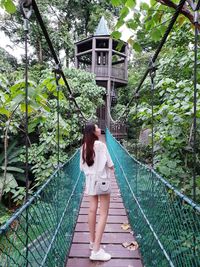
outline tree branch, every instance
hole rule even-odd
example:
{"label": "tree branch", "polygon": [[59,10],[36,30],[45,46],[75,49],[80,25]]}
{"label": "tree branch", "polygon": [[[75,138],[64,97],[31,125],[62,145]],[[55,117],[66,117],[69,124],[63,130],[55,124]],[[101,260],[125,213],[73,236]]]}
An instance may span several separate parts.
{"label": "tree branch", "polygon": [[2,200],[3,195],[6,182],[6,178],[8,162],[8,156],[7,152],[8,144],[8,132],[11,121],[13,116],[19,105],[19,103],[14,110],[12,112],[9,119],[8,120],[6,126],[4,137],[4,172],[3,177],[2,190],[0,192],[0,203]]}
{"label": "tree branch", "polygon": [[[181,11],[179,12],[182,14],[187,18],[188,18],[193,25],[194,25],[194,16],[190,11],[188,8],[187,4],[184,4],[184,5]],[[161,3],[161,4],[172,8],[175,9],[179,6],[177,5],[170,0],[155,0],[160,3]],[[198,22],[198,28],[200,31],[200,26]]]}

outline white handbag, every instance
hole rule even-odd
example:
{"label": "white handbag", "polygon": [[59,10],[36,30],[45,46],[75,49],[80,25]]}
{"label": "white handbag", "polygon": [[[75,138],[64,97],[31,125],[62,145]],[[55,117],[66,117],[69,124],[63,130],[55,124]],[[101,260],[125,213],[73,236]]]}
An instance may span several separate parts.
{"label": "white handbag", "polygon": [[111,181],[107,179],[100,178],[96,180],[95,183],[95,195],[110,194],[111,192]]}

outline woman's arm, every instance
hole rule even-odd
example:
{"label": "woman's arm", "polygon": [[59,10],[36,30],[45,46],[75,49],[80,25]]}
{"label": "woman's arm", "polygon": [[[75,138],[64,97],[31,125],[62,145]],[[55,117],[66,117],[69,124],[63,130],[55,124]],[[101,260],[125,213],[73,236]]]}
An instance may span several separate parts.
{"label": "woman's arm", "polygon": [[108,151],[107,147],[106,146],[106,150],[107,164],[108,168],[111,168],[109,169],[114,170],[114,164]]}

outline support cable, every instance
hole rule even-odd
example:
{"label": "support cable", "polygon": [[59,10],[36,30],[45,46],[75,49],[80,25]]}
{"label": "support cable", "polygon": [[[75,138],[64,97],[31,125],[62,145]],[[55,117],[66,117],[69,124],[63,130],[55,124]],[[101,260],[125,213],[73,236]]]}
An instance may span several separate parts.
{"label": "support cable", "polygon": [[151,128],[152,133],[151,134],[152,150],[152,164],[151,166],[153,170],[154,166],[154,89],[155,91],[154,79],[156,75],[156,70],[157,68],[154,63],[152,59],[149,65],[149,69],[150,71],[149,73],[151,81],[151,124],[152,130]]}
{"label": "support cable", "polygon": [[[196,160],[197,155],[196,154],[196,148],[197,142],[196,138],[197,132],[197,63],[198,57],[197,59],[198,52],[197,54],[198,46],[198,25],[199,11],[197,10],[196,9],[194,14],[195,32],[194,51],[194,90],[193,105],[194,109],[193,116],[193,198],[196,203],[196,169],[197,165]],[[198,4],[200,2],[199,0]],[[199,5],[196,6],[199,7]]]}
{"label": "support cable", "polygon": [[[194,15],[194,23],[195,27],[194,32],[195,36],[194,45],[194,82],[193,80],[194,87],[193,106],[193,201],[196,202],[196,189],[197,185],[196,181],[197,165],[196,159],[197,157],[197,153],[196,149],[197,145],[197,137],[196,139],[197,133],[197,70],[198,50],[198,26],[199,12],[200,4],[199,6],[200,1],[200,0],[199,0],[195,8]],[[194,257],[196,257],[196,247],[197,241],[195,233],[195,231],[194,230],[193,243],[194,241],[193,249]],[[197,219],[195,213],[195,220]],[[195,228],[195,224],[193,227]]]}
{"label": "support cable", "polygon": [[60,137],[59,139],[60,135],[60,123],[59,119],[60,113],[60,103],[59,99],[60,95],[60,88],[59,81],[61,77],[60,70],[59,71],[59,66],[58,64],[54,70],[55,78],[56,82],[57,98],[57,166],[59,169],[60,165]]}
{"label": "support cable", "polygon": [[[25,167],[25,171],[26,189],[25,202],[27,202],[28,198],[29,185],[28,168],[29,155],[28,152],[28,102],[28,52],[28,42],[29,24],[29,20],[32,14],[32,6],[30,5],[30,1],[21,1],[20,5],[20,9],[22,13],[24,22],[23,29],[24,29],[25,47],[25,160],[26,158]],[[29,246],[28,248],[29,237],[28,233],[29,227],[28,221],[29,209],[26,209],[25,219],[26,221],[25,231],[26,235],[26,241],[25,239],[26,247],[26,267],[30,266],[29,265]]]}

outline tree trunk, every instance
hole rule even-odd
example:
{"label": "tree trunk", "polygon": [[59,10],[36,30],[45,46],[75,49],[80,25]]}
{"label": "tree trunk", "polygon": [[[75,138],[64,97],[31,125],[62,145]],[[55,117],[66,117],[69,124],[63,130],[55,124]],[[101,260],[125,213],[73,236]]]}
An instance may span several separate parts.
{"label": "tree trunk", "polygon": [[65,48],[66,62],[66,66],[68,69],[69,65],[69,48]]}
{"label": "tree trunk", "polygon": [[43,62],[43,55],[41,42],[39,38],[37,38],[35,47],[36,49],[37,58],[39,63],[42,64]]}

